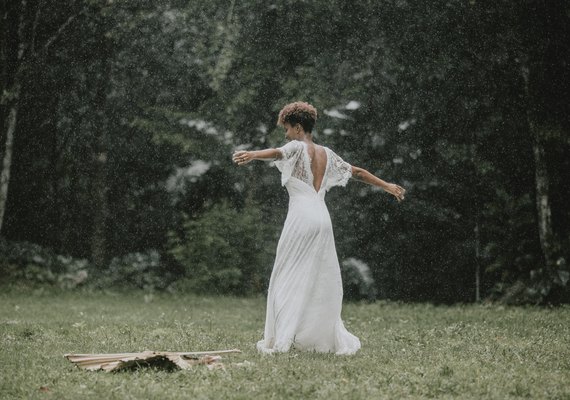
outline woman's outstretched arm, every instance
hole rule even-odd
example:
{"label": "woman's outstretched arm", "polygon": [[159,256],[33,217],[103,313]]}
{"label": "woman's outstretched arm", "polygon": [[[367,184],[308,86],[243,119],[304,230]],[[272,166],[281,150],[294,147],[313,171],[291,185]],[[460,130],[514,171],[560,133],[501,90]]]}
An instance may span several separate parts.
{"label": "woman's outstretched arm", "polygon": [[352,177],[355,179],[371,185],[376,186],[381,188],[387,192],[395,196],[398,201],[403,201],[406,190],[400,186],[395,184],[386,182],[372,174],[366,170],[358,167],[352,166]]}
{"label": "woman's outstretched arm", "polygon": [[240,166],[248,163],[253,160],[273,160],[282,158],[282,154],[280,150],[272,148],[267,149],[252,151],[248,151],[242,150],[234,152],[232,158],[235,163]]}

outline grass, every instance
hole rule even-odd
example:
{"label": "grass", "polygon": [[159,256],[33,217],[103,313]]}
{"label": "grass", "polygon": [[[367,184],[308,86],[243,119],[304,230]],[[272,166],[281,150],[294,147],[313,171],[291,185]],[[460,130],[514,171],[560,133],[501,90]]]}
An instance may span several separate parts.
{"label": "grass", "polygon": [[[141,293],[115,293],[43,292],[4,290],[0,296],[0,398],[51,399],[289,399],[421,399],[425,398],[496,399],[526,398],[539,399],[570,399],[570,307],[550,309],[471,305],[446,307],[427,304],[401,304],[385,302],[345,305],[343,315],[347,328],[362,339],[363,349],[353,357],[293,352],[269,356],[257,355],[253,345],[261,336],[264,319],[264,300],[260,298],[247,299],[164,295],[146,296]],[[244,354],[224,356],[225,370],[209,370],[200,366],[192,370],[171,372],[149,369],[115,373],[81,371],[62,357],[66,353],[119,352],[150,350],[190,351],[219,349],[240,348]]]}

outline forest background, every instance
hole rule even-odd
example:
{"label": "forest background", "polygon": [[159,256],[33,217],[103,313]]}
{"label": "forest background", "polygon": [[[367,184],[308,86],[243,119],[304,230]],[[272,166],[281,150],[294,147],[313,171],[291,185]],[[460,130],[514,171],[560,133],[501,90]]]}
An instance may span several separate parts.
{"label": "forest background", "polygon": [[344,281],[346,298],[444,302],[500,300],[510,303],[569,303],[570,209],[565,201],[570,195],[570,3],[560,0],[495,1],[455,0],[432,2],[396,0],[369,1],[233,0],[222,1],[2,0],[0,12],[0,111],[2,175],[0,181],[0,279],[7,284],[137,288],[246,295],[264,293],[288,200],[277,170],[260,161],[238,169],[230,161],[235,148],[256,149],[284,145],[283,131],[275,125],[279,109],[288,102],[304,99],[320,110],[314,137],[347,160],[407,189],[406,201],[399,204],[385,193],[357,182],[327,194]]}

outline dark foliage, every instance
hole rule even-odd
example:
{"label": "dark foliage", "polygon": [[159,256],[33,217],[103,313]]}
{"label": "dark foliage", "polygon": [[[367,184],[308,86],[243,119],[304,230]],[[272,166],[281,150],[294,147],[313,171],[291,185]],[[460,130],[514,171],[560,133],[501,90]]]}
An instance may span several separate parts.
{"label": "dark foliage", "polygon": [[[568,2],[536,0],[488,3],[476,1],[305,1],[297,0],[222,2],[138,1],[104,2],[86,1],[2,2],[0,42],[0,120],[3,156],[8,115],[16,103],[19,107],[8,196],[2,234],[6,240],[38,243],[44,250],[3,250],[13,266],[49,249],[52,261],[61,253],[88,260],[109,284],[164,288],[175,282],[181,287],[247,293],[263,291],[288,200],[276,171],[261,163],[237,170],[230,162],[231,151],[238,146],[251,149],[283,144],[282,131],[275,127],[278,110],[287,102],[304,99],[320,110],[314,136],[348,161],[407,188],[406,202],[398,205],[383,193],[356,182],[327,194],[340,259],[356,258],[370,267],[377,297],[409,301],[464,302],[476,300],[476,294],[513,303],[569,302],[566,272],[570,249],[569,225],[570,167],[570,11]],[[551,223],[546,238],[540,229],[547,215],[538,211],[544,198],[538,182],[545,184]],[[54,274],[67,273],[67,267],[56,262],[33,264]],[[243,224],[241,233],[228,226],[231,217]],[[347,294],[362,290],[347,277]],[[544,160],[537,159],[536,148],[544,149]],[[14,82],[23,83],[17,100]]]}

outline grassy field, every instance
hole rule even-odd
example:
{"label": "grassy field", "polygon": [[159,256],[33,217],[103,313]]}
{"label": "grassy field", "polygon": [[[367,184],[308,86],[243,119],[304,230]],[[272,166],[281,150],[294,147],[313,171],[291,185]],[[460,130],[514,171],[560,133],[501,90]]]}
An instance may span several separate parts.
{"label": "grassy field", "polygon": [[[253,345],[261,336],[264,319],[264,299],[217,298],[165,295],[146,296],[141,293],[47,293],[27,291],[3,290],[0,296],[0,398],[51,399],[283,399],[390,399],[451,398],[501,399],[518,398],[570,399],[570,307],[551,309],[468,305],[447,307],[424,304],[400,304],[383,302],[345,305],[343,315],[347,328],[361,338],[364,348],[354,357],[293,352],[265,357],[256,353]],[[189,371],[168,372],[149,368],[117,373],[91,372],[79,370],[62,357],[66,353],[119,352],[150,350],[190,351],[219,349],[240,348],[244,353],[224,357],[225,370],[209,370],[201,366]]]}

